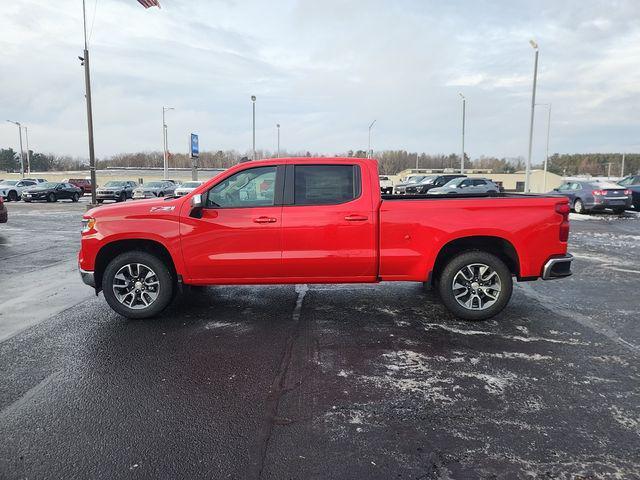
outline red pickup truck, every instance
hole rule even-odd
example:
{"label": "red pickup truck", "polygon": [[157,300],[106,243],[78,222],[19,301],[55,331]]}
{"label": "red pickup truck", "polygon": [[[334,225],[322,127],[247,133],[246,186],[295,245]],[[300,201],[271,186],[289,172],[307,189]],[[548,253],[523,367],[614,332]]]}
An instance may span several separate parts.
{"label": "red pickup truck", "polygon": [[384,281],[422,282],[437,287],[444,305],[457,317],[474,320],[486,319],[500,312],[511,298],[513,276],[522,281],[570,276],[572,256],[567,254],[569,205],[564,197],[511,194],[423,196],[380,195],[376,160],[349,158],[285,158],[242,163],[223,172],[185,196],[163,198],[95,208],[84,214],[79,266],[83,282],[101,291],[111,308],[129,318],[147,318],[158,314],[169,305],[179,285],[332,283],[370,283]]}

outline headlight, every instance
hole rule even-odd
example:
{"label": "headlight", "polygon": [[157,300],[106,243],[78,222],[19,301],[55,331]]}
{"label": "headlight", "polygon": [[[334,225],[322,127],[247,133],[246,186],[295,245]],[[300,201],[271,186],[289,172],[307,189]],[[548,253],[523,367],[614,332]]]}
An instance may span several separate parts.
{"label": "headlight", "polygon": [[83,218],[82,221],[82,233],[86,233],[94,229],[95,229],[96,222],[97,223],[95,218],[92,217],[88,218]]}

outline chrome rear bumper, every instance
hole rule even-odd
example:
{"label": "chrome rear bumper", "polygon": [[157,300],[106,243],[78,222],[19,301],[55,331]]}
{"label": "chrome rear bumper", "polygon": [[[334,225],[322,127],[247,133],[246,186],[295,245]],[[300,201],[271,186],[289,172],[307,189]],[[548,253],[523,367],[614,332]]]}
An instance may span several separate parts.
{"label": "chrome rear bumper", "polygon": [[543,270],[542,279],[547,280],[562,278],[572,275],[571,268],[571,263],[574,257],[570,254],[565,254],[567,255],[552,258],[545,263]]}

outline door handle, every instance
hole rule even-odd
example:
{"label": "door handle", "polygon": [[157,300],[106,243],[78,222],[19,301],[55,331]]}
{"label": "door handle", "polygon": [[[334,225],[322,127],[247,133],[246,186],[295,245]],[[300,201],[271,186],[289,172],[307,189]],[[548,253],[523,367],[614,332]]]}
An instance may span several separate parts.
{"label": "door handle", "polygon": [[344,217],[346,221],[364,221],[368,220],[368,217],[363,215],[348,215]]}
{"label": "door handle", "polygon": [[256,223],[261,223],[259,224],[268,223],[274,223],[278,220],[277,219],[272,217],[260,216],[262,217],[255,218],[253,221]]}

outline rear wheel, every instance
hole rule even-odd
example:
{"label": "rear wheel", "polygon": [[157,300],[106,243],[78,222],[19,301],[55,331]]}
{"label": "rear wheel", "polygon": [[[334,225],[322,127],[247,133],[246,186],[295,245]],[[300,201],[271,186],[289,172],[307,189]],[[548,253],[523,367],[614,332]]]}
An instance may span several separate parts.
{"label": "rear wheel", "polygon": [[480,251],[469,251],[460,254],[451,259],[444,268],[440,277],[438,288],[443,303],[455,316],[467,320],[484,320],[492,317],[499,313],[507,304],[511,296],[513,285],[512,275],[509,269],[501,259],[489,253]]}
{"label": "rear wheel", "polygon": [[586,212],[582,200],[578,199],[576,199],[574,203],[574,211],[579,214],[587,213]]}
{"label": "rear wheel", "polygon": [[166,264],[156,256],[142,251],[130,251],[117,256],[108,264],[104,272],[102,285],[105,298],[112,309],[124,317],[136,319],[153,317],[163,311],[172,300],[175,289],[175,282],[171,272]]}

